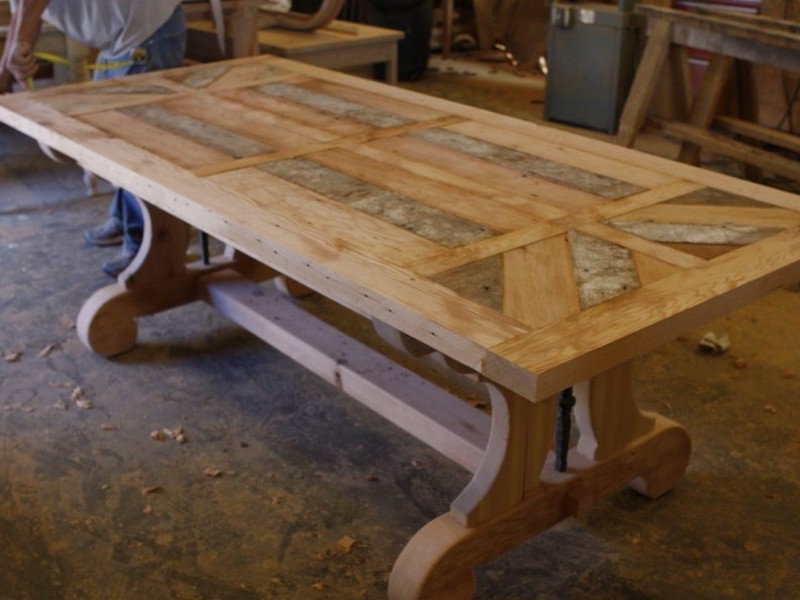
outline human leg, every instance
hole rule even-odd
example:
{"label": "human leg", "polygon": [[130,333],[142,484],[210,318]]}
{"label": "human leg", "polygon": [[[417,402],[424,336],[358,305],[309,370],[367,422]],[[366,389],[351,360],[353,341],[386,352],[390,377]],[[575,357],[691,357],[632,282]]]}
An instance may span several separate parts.
{"label": "human leg", "polygon": [[[95,71],[95,80],[118,78],[127,75],[148,72],[181,66],[185,52],[186,34],[186,23],[182,10],[178,9],[153,35],[135,49],[115,55],[103,52],[98,56],[97,62],[100,68]],[[141,245],[144,228],[144,221],[141,204],[135,196],[126,190],[118,189],[112,201],[109,221],[98,229],[120,227],[123,247],[115,258],[102,265],[103,272],[115,277],[131,263]],[[111,68],[102,68],[103,65],[115,65]]]}
{"label": "human leg", "polygon": [[104,246],[121,245],[124,239],[123,210],[123,198],[120,190],[116,190],[109,207],[109,215],[107,221],[99,226],[84,232],[84,237],[87,243],[96,246]]}
{"label": "human leg", "polygon": [[101,269],[110,276],[116,277],[130,264],[137,253],[142,243],[144,228],[144,217],[141,204],[135,196],[126,190],[119,188],[115,193],[112,203],[111,214],[117,213],[118,217],[112,216],[108,223],[115,222],[119,223],[122,240],[122,247],[117,255],[112,259],[102,264]]}

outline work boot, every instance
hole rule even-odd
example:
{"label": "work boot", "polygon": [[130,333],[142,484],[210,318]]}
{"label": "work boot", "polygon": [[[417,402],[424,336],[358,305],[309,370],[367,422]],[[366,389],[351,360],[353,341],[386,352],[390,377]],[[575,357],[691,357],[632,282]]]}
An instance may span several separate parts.
{"label": "work boot", "polygon": [[109,261],[105,262],[101,265],[103,272],[110,276],[115,278],[130,265],[134,258],[136,253],[129,250],[123,247],[117,255],[117,256]]}
{"label": "work boot", "polygon": [[114,218],[110,218],[104,224],[98,227],[85,231],[84,236],[87,243],[97,246],[109,246],[122,244],[123,240],[123,226],[121,220]]}

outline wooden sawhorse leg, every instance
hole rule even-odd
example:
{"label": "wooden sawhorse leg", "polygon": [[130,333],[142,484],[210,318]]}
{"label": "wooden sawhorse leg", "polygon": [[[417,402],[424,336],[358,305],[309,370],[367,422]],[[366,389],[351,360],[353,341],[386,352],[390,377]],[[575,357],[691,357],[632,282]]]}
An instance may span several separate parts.
{"label": "wooden sawhorse leg", "polygon": [[672,25],[670,21],[663,19],[655,21],[653,29],[649,34],[644,52],[637,70],[621,115],[615,142],[628,148],[632,147],[640,129],[644,123],[648,107],[669,54],[672,36]]}
{"label": "wooden sawhorse leg", "polygon": [[576,420],[582,433],[578,445],[569,452],[569,466],[566,472],[555,471],[552,447],[557,401],[554,397],[535,403],[489,383],[492,402],[492,428],[485,455],[472,480],[451,506],[451,510],[423,527],[405,547],[395,564],[389,583],[390,600],[469,600],[474,592],[473,569],[569,517],[584,515],[597,500],[627,485],[650,497],[660,496],[677,485],[687,466],[691,447],[689,437],[681,426],[659,415],[640,413],[633,400],[630,363],[593,378],[589,386],[577,391]]}
{"label": "wooden sawhorse leg", "polygon": [[[716,113],[731,72],[733,63],[733,58],[719,54],[713,54],[707,71],[703,79],[701,88],[694,101],[688,123],[692,126],[702,130],[708,130]],[[687,141],[682,143],[678,160],[689,164],[698,165],[700,161],[701,146]]]}

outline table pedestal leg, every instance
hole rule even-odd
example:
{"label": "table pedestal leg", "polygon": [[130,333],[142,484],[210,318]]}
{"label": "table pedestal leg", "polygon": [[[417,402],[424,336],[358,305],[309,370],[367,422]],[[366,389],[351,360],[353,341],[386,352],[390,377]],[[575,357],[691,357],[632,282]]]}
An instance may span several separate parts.
{"label": "table pedestal leg", "polygon": [[189,226],[167,213],[150,205],[143,212],[145,219],[144,238],[140,249],[131,265],[119,276],[116,282],[97,291],[85,302],[78,316],[76,327],[80,340],[92,351],[102,356],[113,356],[129,350],[137,343],[136,317],[149,315],[198,300],[197,281],[199,277],[223,268],[239,267],[255,280],[265,279],[249,272],[264,270],[260,265],[254,265],[229,249],[224,256],[216,257],[207,265],[200,263],[186,264],[186,255],[189,239]]}
{"label": "table pedestal leg", "polygon": [[632,401],[629,364],[595,378],[579,395],[575,414],[585,440],[570,451],[567,472],[556,472],[551,448],[555,425],[556,397],[533,403],[509,391],[490,385],[492,400],[492,430],[484,458],[473,478],[445,515],[440,516],[421,529],[406,546],[395,563],[389,583],[390,600],[470,600],[474,591],[473,569],[571,516],[582,517],[596,501],[628,484],[651,497],[660,495],[677,485],[688,463],[691,443],[684,429],[666,418],[640,413]]}

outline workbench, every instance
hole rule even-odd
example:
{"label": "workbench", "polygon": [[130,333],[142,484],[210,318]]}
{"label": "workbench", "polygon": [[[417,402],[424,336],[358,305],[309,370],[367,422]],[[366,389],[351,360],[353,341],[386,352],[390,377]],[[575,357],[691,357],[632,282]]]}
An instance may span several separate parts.
{"label": "workbench", "polygon": [[[258,30],[258,51],[327,68],[338,69],[374,65],[385,65],[385,82],[392,84],[397,84],[398,58],[398,44],[404,35],[402,31],[356,23],[335,20],[325,26],[310,31],[292,30],[276,27]],[[205,62],[222,59],[216,40],[213,21],[197,21],[189,24],[187,57]]]}
{"label": "workbench", "polygon": [[[0,119],[140,197],[149,209],[142,251],[117,281],[93,293],[77,316],[78,335],[88,348],[104,357],[124,353],[137,343],[136,319],[202,299],[474,474],[448,512],[432,520],[410,540],[393,567],[388,588],[389,598],[468,599],[474,592],[473,569],[568,517],[582,517],[602,498],[627,485],[655,499],[678,485],[690,458],[690,436],[677,422],[637,408],[632,383],[632,360],[687,331],[800,278],[800,197],[588,138],[277,57],[263,56],[0,97]],[[370,320],[385,339],[414,356],[425,356],[488,388],[491,417],[305,313],[290,296],[312,289]],[[225,243],[226,251],[195,263],[185,263],[190,225]]]}
{"label": "workbench", "polygon": [[[232,57],[245,57],[258,54],[257,34],[260,26],[259,7],[263,4],[262,0],[220,0],[219,7],[226,30],[226,37],[230,37],[231,45],[225,50],[229,50]],[[196,21],[213,20],[214,14],[212,3],[198,0],[187,0],[182,3],[182,7],[189,25]]]}

